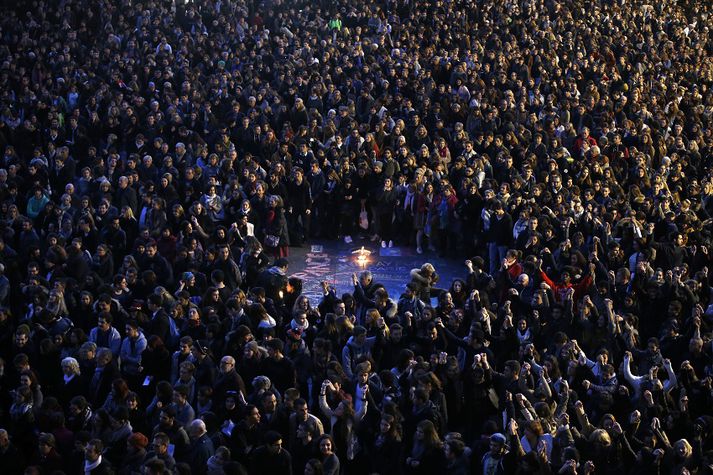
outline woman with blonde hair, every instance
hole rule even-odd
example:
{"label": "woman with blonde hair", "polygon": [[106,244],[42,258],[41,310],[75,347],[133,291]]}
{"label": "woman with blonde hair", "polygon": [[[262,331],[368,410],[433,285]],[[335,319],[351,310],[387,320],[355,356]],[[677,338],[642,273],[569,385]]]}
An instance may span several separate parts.
{"label": "woman with blonde hair", "polygon": [[56,289],[52,289],[49,294],[47,303],[46,308],[54,317],[59,318],[66,317],[69,315],[69,311],[65,301],[64,295],[61,291]]}
{"label": "woman with blonde hair", "polygon": [[434,288],[434,285],[438,282],[439,277],[435,270],[434,266],[430,263],[424,263],[420,269],[412,269],[410,273],[411,283],[414,287],[417,295],[422,301],[427,303],[430,302],[431,297],[440,294],[441,290]]}
{"label": "woman with blonde hair", "polygon": [[121,228],[126,234],[126,243],[133,243],[138,233],[138,221],[134,214],[133,209],[129,206],[123,206],[119,216]]}
{"label": "woman with blonde hair", "polygon": [[364,151],[370,158],[372,155],[372,151],[378,160],[381,156],[381,151],[376,141],[375,137],[373,133],[366,133],[364,141],[361,146],[361,150]]}
{"label": "woman with blonde hair", "polygon": [[171,228],[172,234],[177,235],[181,230],[181,225],[186,218],[185,211],[183,207],[180,203],[176,203],[171,207],[171,211],[167,217],[167,225]]}
{"label": "woman with blonde hair", "polygon": [[63,384],[59,391],[59,400],[65,408],[75,396],[83,394],[84,390],[84,385],[81,376],[81,370],[78,361],[72,357],[65,357],[61,362],[61,367],[63,375]]}
{"label": "woman with blonde hair", "polygon": [[353,322],[346,316],[339,316],[336,320],[336,326],[338,334],[338,347],[341,348],[347,343],[348,339],[352,336],[354,328]]}

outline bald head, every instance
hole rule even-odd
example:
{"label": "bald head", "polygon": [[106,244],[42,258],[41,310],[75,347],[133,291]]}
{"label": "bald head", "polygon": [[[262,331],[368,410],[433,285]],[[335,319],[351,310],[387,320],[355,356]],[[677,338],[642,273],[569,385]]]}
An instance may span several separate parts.
{"label": "bald head", "polygon": [[188,430],[189,435],[192,439],[196,439],[204,435],[207,431],[204,421],[200,419],[196,419],[190,423]]}

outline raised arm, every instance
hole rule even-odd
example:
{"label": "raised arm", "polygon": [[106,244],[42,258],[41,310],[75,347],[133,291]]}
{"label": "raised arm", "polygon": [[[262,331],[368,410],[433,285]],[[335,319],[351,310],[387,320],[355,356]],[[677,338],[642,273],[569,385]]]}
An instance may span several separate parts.
{"label": "raised arm", "polygon": [[324,415],[329,418],[333,417],[333,412],[327,403],[326,395],[326,391],[334,388],[331,382],[326,379],[322,384],[319,397],[319,406]]}

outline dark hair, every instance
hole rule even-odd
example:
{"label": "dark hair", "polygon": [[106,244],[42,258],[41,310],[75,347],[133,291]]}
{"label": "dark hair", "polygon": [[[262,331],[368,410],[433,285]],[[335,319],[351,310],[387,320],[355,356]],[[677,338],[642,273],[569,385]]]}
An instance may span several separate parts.
{"label": "dark hair", "polygon": [[149,295],[148,300],[149,303],[160,307],[163,303],[163,296],[151,293],[153,294]]}
{"label": "dark hair", "polygon": [[272,430],[265,433],[264,440],[267,445],[271,445],[282,439],[282,437],[280,433],[276,431]]}
{"label": "dark hair", "polygon": [[317,459],[313,458],[313,459],[308,460],[306,466],[310,466],[312,470],[312,472],[316,475],[323,475],[324,473],[324,468],[322,462],[321,462]]}

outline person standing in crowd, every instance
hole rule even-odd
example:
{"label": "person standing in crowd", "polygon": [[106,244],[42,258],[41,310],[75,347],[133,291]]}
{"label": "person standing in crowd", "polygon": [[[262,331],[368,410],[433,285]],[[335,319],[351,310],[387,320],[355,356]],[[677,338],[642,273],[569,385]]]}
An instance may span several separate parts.
{"label": "person standing in crowd", "polygon": [[[0,465],[4,473],[203,473],[555,473],[566,475],[711,472],[713,432],[713,89],[712,2],[510,1],[242,2],[36,1],[0,5]],[[309,295],[313,282],[290,275],[289,247],[315,243],[350,254],[349,244],[368,239],[395,254],[424,256],[411,272],[403,272],[399,299],[390,298],[377,267],[353,275],[342,295],[325,283],[319,302]],[[465,262],[462,274],[447,282],[439,257]]]}

